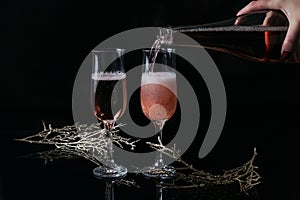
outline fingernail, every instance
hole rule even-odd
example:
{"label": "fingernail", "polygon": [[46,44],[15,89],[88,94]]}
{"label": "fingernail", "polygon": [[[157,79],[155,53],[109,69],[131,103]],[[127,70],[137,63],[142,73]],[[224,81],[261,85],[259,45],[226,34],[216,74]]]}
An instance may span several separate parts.
{"label": "fingernail", "polygon": [[281,56],[280,59],[281,60],[287,60],[292,54],[292,53],[288,51],[284,51]]}

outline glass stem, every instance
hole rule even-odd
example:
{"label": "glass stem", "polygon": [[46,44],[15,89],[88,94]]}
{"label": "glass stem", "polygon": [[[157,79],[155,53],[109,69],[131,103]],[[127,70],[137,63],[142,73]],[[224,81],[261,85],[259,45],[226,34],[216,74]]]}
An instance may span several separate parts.
{"label": "glass stem", "polygon": [[114,182],[110,180],[108,181],[106,181],[106,195],[105,199],[108,200],[114,200],[114,184],[113,186]]}
{"label": "glass stem", "polygon": [[113,152],[113,145],[111,132],[112,128],[113,127],[115,122],[113,121],[108,121],[104,123],[104,127],[106,130],[107,144],[106,161],[106,165],[108,166],[110,166],[114,165]]}
{"label": "glass stem", "polygon": [[[162,142],[162,130],[164,126],[166,120],[156,120],[154,121],[153,122],[153,123],[155,127],[155,132],[158,133],[158,141]],[[163,155],[161,151],[157,151],[156,154],[156,160],[154,165],[158,168],[162,168],[164,165],[163,159]]]}
{"label": "glass stem", "polygon": [[156,200],[163,200],[162,195],[163,197],[163,192],[162,185],[161,184],[163,183],[158,183],[160,184],[156,185]]}

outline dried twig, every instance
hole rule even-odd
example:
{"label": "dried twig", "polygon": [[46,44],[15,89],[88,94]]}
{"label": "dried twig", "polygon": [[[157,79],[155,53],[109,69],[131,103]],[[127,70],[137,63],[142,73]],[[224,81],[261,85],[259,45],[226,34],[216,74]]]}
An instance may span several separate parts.
{"label": "dried twig", "polygon": [[[60,158],[65,158],[69,159],[82,157],[98,165],[102,165],[104,159],[107,151],[107,132],[100,128],[98,124],[87,125],[85,124],[77,124],[70,126],[66,126],[62,128],[53,128],[49,124],[48,129],[44,123],[44,130],[35,135],[26,137],[21,139],[16,139],[20,141],[39,144],[46,144],[55,145],[56,149],[46,152],[37,153],[29,156],[41,158],[45,160],[45,162]],[[215,175],[195,168],[180,157],[180,151],[177,149],[175,144],[171,149],[163,145],[161,140],[159,138],[157,143],[146,142],[148,145],[155,150],[159,151],[172,158],[173,158],[184,166],[176,169],[176,175],[171,183],[163,183],[162,188],[176,188],[180,189],[199,188],[216,185],[228,185],[234,183],[238,183],[242,192],[246,193],[256,185],[260,183],[261,177],[257,171],[258,167],[254,165],[254,160],[257,154],[254,148],[254,154],[249,161],[241,166],[231,170],[224,171],[224,173],[220,175]],[[118,135],[117,136],[118,127],[123,125],[122,124],[112,128],[114,129],[109,133],[113,142],[122,148],[124,144],[128,146],[133,150],[139,140],[132,141],[130,138],[124,138]],[[135,182],[123,179],[117,181],[117,183],[125,185],[135,185]]]}
{"label": "dried twig", "polygon": [[[30,136],[20,139],[15,139],[18,141],[41,144],[55,145],[56,148],[61,149],[66,152],[69,151],[71,154],[75,152],[80,155],[97,164],[102,162],[95,162],[96,158],[100,161],[104,159],[107,151],[107,139],[106,130],[100,128],[98,124],[92,124],[88,126],[87,124],[77,124],[70,126],[66,126],[62,128],[54,128],[50,125],[46,127],[45,123],[43,123],[45,129],[34,135]],[[118,127],[123,126],[123,123],[114,127],[110,133],[112,141],[116,144],[122,149],[124,144],[132,148],[133,150],[136,145],[134,144],[140,140],[131,141],[131,138],[124,138],[116,134],[118,131]],[[89,156],[86,155],[89,154]]]}
{"label": "dried twig", "polygon": [[[56,148],[53,150],[35,153],[24,157],[38,158],[43,159],[46,163],[55,159],[67,159],[84,158],[92,162],[97,165],[103,165],[107,150],[107,134],[106,130],[100,128],[98,124],[92,124],[88,126],[87,124],[76,124],[71,126],[67,126],[60,128],[54,128],[50,125],[47,127],[43,121],[44,130],[34,135],[30,136],[20,139],[15,139],[18,141],[39,144],[43,144],[54,145]],[[124,138],[117,135],[118,128],[124,124],[120,124],[113,127],[109,134],[112,141],[116,144],[121,148],[125,145],[129,146],[133,150],[136,145],[135,144],[140,140],[135,140],[133,141],[129,138]],[[134,181],[130,180],[120,179],[115,181],[116,184],[129,186],[133,186],[138,187]]]}
{"label": "dried twig", "polygon": [[[180,188],[184,189],[191,188],[196,188],[214,185],[222,185],[231,184],[236,182],[239,183],[240,189],[241,191],[246,193],[252,188],[260,183],[261,177],[257,171],[258,167],[253,164],[255,158],[257,154],[255,147],[254,149],[254,153],[251,159],[246,163],[241,166],[234,169],[225,171],[222,175],[216,175],[200,170],[196,169],[191,165],[187,163],[181,159],[179,150],[177,150],[175,144],[171,149],[163,145],[161,140],[159,138],[157,144],[149,142],[147,144],[152,148],[163,153],[168,156],[174,159],[179,163],[183,164],[183,168],[176,168],[176,175],[171,183],[163,183],[163,188]],[[190,173],[184,173],[188,171]]]}

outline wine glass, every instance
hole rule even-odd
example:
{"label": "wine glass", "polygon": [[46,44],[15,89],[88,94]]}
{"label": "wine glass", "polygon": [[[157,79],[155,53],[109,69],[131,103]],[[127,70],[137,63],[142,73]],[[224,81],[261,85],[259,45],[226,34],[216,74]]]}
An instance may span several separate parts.
{"label": "wine glass", "polygon": [[[154,123],[155,130],[158,136],[158,142],[162,142],[162,130],[166,121],[170,119],[175,112],[177,104],[177,91],[175,61],[175,50],[170,48],[164,49],[159,48],[157,49],[143,49],[143,67],[141,81],[141,88],[140,97],[142,110],[145,116]],[[144,168],[143,173],[146,177],[161,178],[169,178],[174,176],[175,170],[173,167],[165,165],[163,159],[162,151],[157,151],[156,159],[154,165]]]}
{"label": "wine glass", "polygon": [[101,50],[92,50],[92,70],[91,93],[91,97],[94,113],[103,128],[106,139],[106,154],[103,160],[103,165],[98,167],[93,170],[94,175],[99,178],[106,178],[111,179],[125,176],[127,174],[127,170],[125,167],[117,165],[114,161],[113,156],[112,129],[116,122],[123,114],[126,108],[127,97],[126,78],[123,59],[124,49],[101,49]]}

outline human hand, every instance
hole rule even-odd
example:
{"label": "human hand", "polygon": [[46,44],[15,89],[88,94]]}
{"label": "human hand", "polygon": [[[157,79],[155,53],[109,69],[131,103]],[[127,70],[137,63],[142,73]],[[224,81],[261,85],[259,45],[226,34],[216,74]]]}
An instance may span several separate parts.
{"label": "human hand", "polygon": [[[293,53],[297,60],[299,59],[300,49],[300,39],[299,41],[300,35],[300,0],[291,0],[287,1],[283,0],[258,0],[256,1],[252,1],[238,12],[237,15],[245,14],[251,12],[263,10],[279,10],[283,12],[287,18],[289,22],[289,27],[286,36],[282,45],[281,54],[284,59],[290,57]],[[274,19],[274,16],[267,17],[264,22],[267,23],[272,19]]]}

